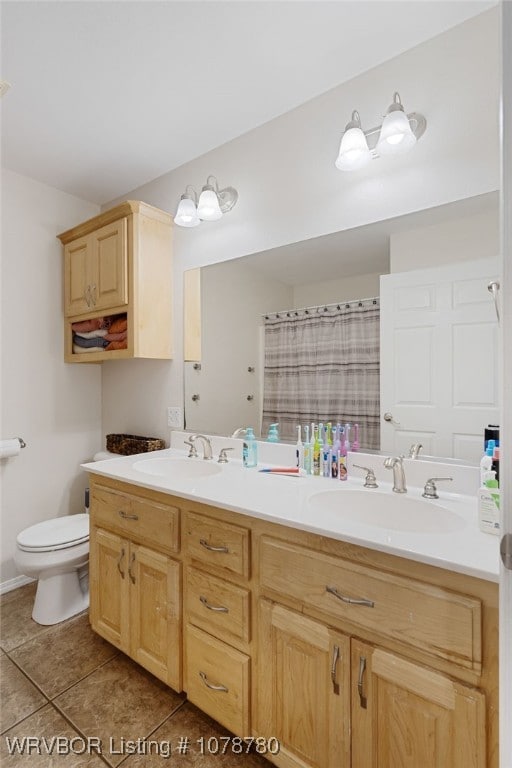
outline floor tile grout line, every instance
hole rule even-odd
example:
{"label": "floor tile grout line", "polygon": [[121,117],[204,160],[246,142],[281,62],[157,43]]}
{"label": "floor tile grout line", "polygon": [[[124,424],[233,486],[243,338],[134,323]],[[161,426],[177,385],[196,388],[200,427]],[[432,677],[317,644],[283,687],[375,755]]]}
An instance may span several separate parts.
{"label": "floor tile grout line", "polygon": [[51,701],[47,700],[45,702],[13,724],[7,728],[0,732],[0,737],[2,737],[6,734],[13,728],[20,726],[24,722],[38,712],[43,709],[51,703]]}
{"label": "floor tile grout line", "polygon": [[[184,698],[170,714],[168,715],[155,727],[144,737],[143,736],[144,740],[149,740],[156,732],[160,728],[171,719],[173,718],[175,714],[179,711],[188,703],[188,699]],[[116,768],[120,768],[132,755],[128,754],[116,765]]]}
{"label": "floor tile grout line", "polygon": [[0,649],[4,651],[7,654],[17,650],[28,643],[33,641],[47,634],[51,631],[59,626],[59,625],[63,627],[78,619],[89,611],[83,611],[56,624],[48,625],[37,625],[43,628],[37,631],[37,633],[23,641],[19,644],[8,650],[2,646],[2,640],[0,637]]}
{"label": "floor tile grout line", "polygon": [[[48,703],[68,724],[71,727],[77,732],[80,737],[86,741],[88,739],[87,735],[71,718],[65,711],[58,706],[54,700],[50,700]],[[99,758],[110,767],[108,768],[113,768],[112,764],[100,753],[95,753]]]}

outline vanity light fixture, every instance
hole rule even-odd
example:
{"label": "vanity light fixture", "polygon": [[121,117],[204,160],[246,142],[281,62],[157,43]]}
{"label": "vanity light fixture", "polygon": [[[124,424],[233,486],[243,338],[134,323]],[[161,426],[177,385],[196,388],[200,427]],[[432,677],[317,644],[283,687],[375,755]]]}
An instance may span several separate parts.
{"label": "vanity light fixture", "polygon": [[198,199],[196,190],[191,185],[187,185],[184,193],[181,197],[174,220],[177,225],[185,227],[195,227],[203,221],[216,221],[233,208],[238,199],[238,191],[231,186],[220,190],[215,176],[209,175]]}
{"label": "vanity light fixture", "polygon": [[423,134],[426,128],[426,120],[423,115],[416,113],[406,114],[402,105],[399,93],[395,91],[392,103],[387,112],[381,125],[366,131],[362,129],[359,114],[355,109],[352,114],[352,118],[346,127],[341,141],[339,153],[335,163],[336,167],[341,170],[356,170],[365,166],[369,161],[383,155],[403,154],[413,147],[416,142]]}

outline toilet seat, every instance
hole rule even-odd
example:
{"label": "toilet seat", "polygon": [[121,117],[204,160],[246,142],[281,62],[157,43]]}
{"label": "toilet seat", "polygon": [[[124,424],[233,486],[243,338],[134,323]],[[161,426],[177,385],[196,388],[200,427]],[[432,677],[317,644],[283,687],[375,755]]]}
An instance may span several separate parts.
{"label": "toilet seat", "polygon": [[48,552],[70,548],[81,544],[89,540],[89,514],[81,513],[46,520],[30,527],[21,532],[17,537],[17,545],[20,550],[28,552]]}

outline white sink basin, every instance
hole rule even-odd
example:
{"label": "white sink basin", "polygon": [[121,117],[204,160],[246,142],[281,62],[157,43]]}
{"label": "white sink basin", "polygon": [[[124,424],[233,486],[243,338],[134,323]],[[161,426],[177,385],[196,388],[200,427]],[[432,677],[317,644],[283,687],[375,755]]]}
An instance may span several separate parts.
{"label": "white sink basin", "polygon": [[199,459],[192,459],[167,457],[167,458],[144,459],[133,464],[133,469],[151,475],[165,477],[171,479],[182,480],[195,479],[212,476],[221,472],[221,467],[216,463]]}
{"label": "white sink basin", "polygon": [[366,491],[335,489],[312,494],[308,502],[309,509],[318,512],[330,513],[338,519],[396,531],[423,533],[452,533],[465,527],[466,521],[460,516],[443,506],[421,498],[412,498],[406,494],[387,494],[371,490]]}

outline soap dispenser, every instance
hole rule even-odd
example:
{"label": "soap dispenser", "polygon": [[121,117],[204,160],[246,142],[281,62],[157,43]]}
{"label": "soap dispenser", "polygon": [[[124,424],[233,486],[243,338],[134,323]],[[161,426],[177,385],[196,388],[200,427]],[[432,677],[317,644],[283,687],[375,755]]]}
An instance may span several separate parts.
{"label": "soap dispenser", "polygon": [[257,442],[252,427],[247,427],[245,437],[244,435],[243,450],[243,466],[249,468],[257,466]]}
{"label": "soap dispenser", "polygon": [[279,424],[277,423],[273,424],[270,424],[267,438],[267,442],[279,442],[279,430],[278,432]]}

